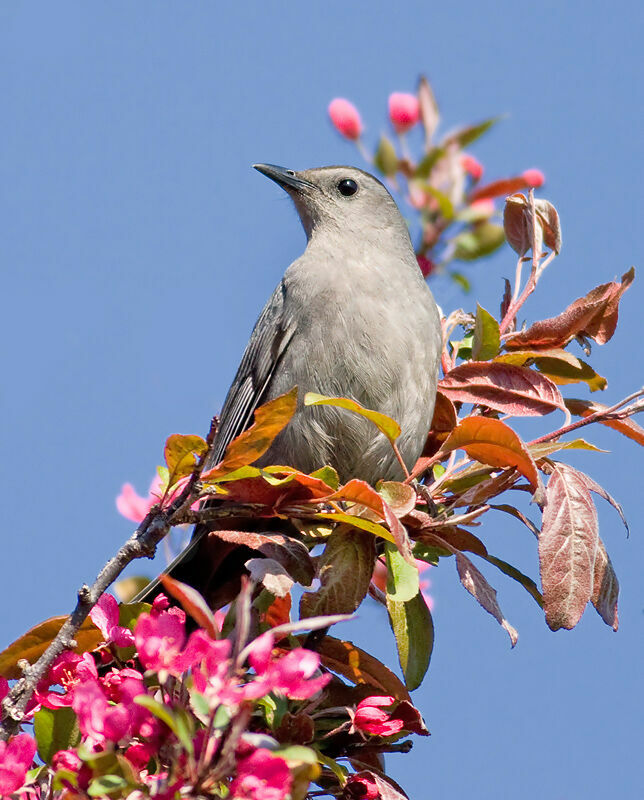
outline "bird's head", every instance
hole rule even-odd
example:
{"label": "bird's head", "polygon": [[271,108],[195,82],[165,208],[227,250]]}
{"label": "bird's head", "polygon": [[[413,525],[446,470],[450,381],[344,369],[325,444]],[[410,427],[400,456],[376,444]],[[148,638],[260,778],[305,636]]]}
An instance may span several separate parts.
{"label": "bird's head", "polygon": [[277,183],[291,196],[308,237],[320,231],[349,232],[362,239],[377,239],[382,236],[402,236],[408,241],[409,237],[407,227],[392,197],[384,185],[375,177],[357,168],[349,166],[326,166],[297,172],[286,168],[268,164],[255,164],[254,168]]}

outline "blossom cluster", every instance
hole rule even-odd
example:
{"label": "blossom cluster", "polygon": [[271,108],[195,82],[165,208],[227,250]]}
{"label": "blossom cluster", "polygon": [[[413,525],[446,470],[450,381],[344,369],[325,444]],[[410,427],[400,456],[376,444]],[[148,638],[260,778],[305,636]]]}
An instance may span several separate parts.
{"label": "blossom cluster", "polygon": [[[381,174],[392,190],[401,196],[414,212],[416,251],[419,266],[425,277],[438,271],[447,273],[466,290],[470,286],[467,277],[453,266],[454,261],[470,262],[489,255],[504,243],[504,234],[495,200],[514,192],[541,186],[545,179],[541,171],[532,167],[518,174],[483,183],[484,165],[467,149],[497,121],[492,119],[448,133],[438,142],[435,137],[439,121],[439,110],[430,86],[425,79],[421,79],[417,93],[395,92],[388,97],[388,116],[397,144],[387,134],[382,134],[374,151],[369,151],[363,141],[365,127],[360,113],[354,104],[345,98],[333,98],[328,108],[330,120],[339,134],[356,145],[371,169]],[[414,154],[409,136],[414,128],[423,129]]]}
{"label": "blossom cluster", "polygon": [[[130,628],[123,624],[122,607],[107,593],[92,610],[91,617],[103,640],[93,652],[63,652],[39,684],[26,714],[34,724],[34,736],[23,732],[0,745],[0,796],[84,798],[108,795],[112,798],[178,797],[187,793],[242,800],[284,800],[293,796],[297,784],[307,786],[322,774],[317,752],[305,745],[314,740],[316,720],[333,718],[337,736],[353,735],[357,742],[424,732],[417,713],[391,696],[367,697],[352,707],[328,707],[325,694],[333,675],[322,668],[319,654],[277,637],[270,628],[245,644],[235,628],[224,638],[221,619],[214,630],[191,629],[185,612],[160,593],[151,606],[143,603]],[[337,775],[346,775],[336,789],[348,797],[374,797],[369,776],[360,778],[336,764]],[[8,682],[0,677],[0,700],[8,693]],[[43,764],[34,763],[37,748]],[[328,769],[330,754],[322,760]]]}

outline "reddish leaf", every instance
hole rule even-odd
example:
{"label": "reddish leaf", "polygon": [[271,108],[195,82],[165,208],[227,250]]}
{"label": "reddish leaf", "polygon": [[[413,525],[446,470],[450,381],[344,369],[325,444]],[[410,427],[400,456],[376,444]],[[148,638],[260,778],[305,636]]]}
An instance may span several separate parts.
{"label": "reddish leaf", "polygon": [[458,426],[449,437],[443,446],[445,453],[458,448],[465,450],[470,457],[485,464],[497,467],[515,467],[527,478],[535,492],[542,486],[538,475],[535,462],[522,441],[512,429],[499,420],[481,417],[467,417]]}
{"label": "reddish leaf", "polygon": [[423,451],[423,455],[418,460],[412,472],[419,475],[418,470],[423,461],[423,457],[434,455],[458,422],[456,410],[452,401],[438,390],[436,396],[433,417],[430,430]]}
{"label": "reddish leaf", "polygon": [[616,631],[618,627],[618,615],[617,606],[619,590],[618,581],[603,542],[599,538],[593,576],[593,587],[591,602],[604,621]]}
{"label": "reddish leaf", "polygon": [[[307,475],[289,467],[273,466],[262,470],[247,466],[211,480],[226,492],[226,499],[242,503],[259,504],[276,511],[281,507],[296,505],[300,502],[327,497],[334,490],[325,481],[313,475]],[[242,477],[236,478],[236,474]]]}
{"label": "reddish leaf", "polygon": [[477,506],[487,502],[490,499],[504,492],[516,483],[519,478],[518,472],[514,469],[506,470],[495,476],[486,479],[474,486],[466,490],[460,495],[457,494],[451,502],[452,507],[467,506]]}
{"label": "reddish leaf", "polygon": [[[644,446],[644,429],[630,418],[620,420],[597,420],[602,424],[620,432],[625,436]],[[573,398],[565,399],[565,404],[569,411],[577,416],[586,417],[598,411],[607,410],[607,406],[591,401]]]}
{"label": "reddish leaf", "polygon": [[379,493],[397,517],[403,518],[416,507],[417,496],[415,491],[411,485],[393,481],[384,481],[378,485]]}
{"label": "reddish leaf", "polygon": [[[64,616],[58,616],[43,621],[32,628],[7,647],[0,655],[0,675],[8,679],[16,679],[22,677],[22,672],[17,664],[20,659],[26,659],[30,664],[34,664],[40,657],[51,643],[68,617]],[[98,647],[105,638],[88,616],[74,637],[77,645],[73,652],[81,653],[91,651]]]}
{"label": "reddish leaf", "polygon": [[618,513],[626,530],[629,535],[629,527],[622,506],[600,485],[589,476],[584,473],[579,471],[568,465],[566,469],[575,473],[576,477],[585,485],[588,490],[597,494],[609,503]]}
{"label": "reddish leaf", "polygon": [[295,412],[297,403],[297,386],[292,390],[257,408],[254,414],[254,423],[228,445],[223,460],[210,471],[204,474],[203,479],[212,479],[254,462],[262,456],[269,448],[275,438],[288,423]]}
{"label": "reddish leaf", "polygon": [[516,581],[525,588],[537,603],[543,610],[543,598],[535,582],[530,578],[511,565],[504,561],[493,556],[489,555],[485,557],[487,561],[495,566],[502,572]]}
{"label": "reddish leaf", "polygon": [[531,186],[523,177],[518,176],[513,178],[501,179],[479,187],[470,193],[470,202],[480,199],[511,195]]}
{"label": "reddish leaf", "polygon": [[327,635],[316,648],[325,667],[339,674],[358,685],[369,685],[382,692],[399,700],[411,700],[408,690],[396,675],[392,672],[378,659],[356,646],[351,641],[343,641]]}
{"label": "reddish leaf", "polygon": [[377,789],[377,796],[379,800],[409,800],[408,795],[404,793],[398,785],[394,785],[393,780],[370,770],[362,770],[351,775],[350,780],[352,784],[356,784],[361,787],[359,797],[374,797],[369,792],[375,783]]}
{"label": "reddish leaf", "polygon": [[486,611],[492,615],[507,632],[513,648],[518,640],[518,633],[504,617],[496,598],[496,590],[490,585],[482,574],[469,559],[447,541],[440,536],[433,536],[437,542],[455,555],[457,570],[463,586],[479,603]]}
{"label": "reddish leaf", "polygon": [[535,323],[526,330],[516,334],[505,342],[506,349],[549,348],[566,346],[575,336],[582,335],[593,339],[599,344],[604,344],[613,336],[618,320],[618,308],[621,297],[634,280],[634,268],[621,277],[621,283],[612,282],[600,285],[583,297],[576,300],[563,312],[558,316]]}
{"label": "reddish leaf", "polygon": [[321,585],[315,592],[306,592],[302,595],[300,603],[300,618],[307,618],[333,613],[351,613],[357,609],[368,592],[376,556],[374,536],[358,531],[349,531],[339,528],[333,532],[328,539],[323,553],[318,562],[318,576]]}
{"label": "reddish leaf", "polygon": [[438,125],[440,118],[438,106],[431,86],[425,76],[421,76],[418,87],[418,95],[420,115],[425,134],[425,141],[428,150],[431,145],[433,135]]}
{"label": "reddish leaf", "polygon": [[453,369],[439,382],[439,389],[453,401],[486,405],[490,408],[514,416],[540,416],[565,407],[563,399],[554,383],[544,376],[528,368],[493,362],[468,362]]}
{"label": "reddish leaf", "polygon": [[212,612],[201,594],[192,587],[173,578],[166,574],[160,574],[159,579],[166,591],[180,603],[183,608],[211,638],[218,639],[219,633]]}
{"label": "reddish leaf", "polygon": [[252,532],[225,530],[212,530],[209,535],[230,543],[242,545],[259,552],[266,557],[276,560],[283,566],[292,578],[304,586],[310,585],[314,577],[314,569],[312,560],[305,545],[293,538],[278,534],[264,534]]}
{"label": "reddish leaf", "polygon": [[261,617],[261,621],[273,627],[280,625],[286,624],[290,622],[290,614],[292,603],[292,599],[290,593],[282,598],[276,597],[275,599]]}
{"label": "reddish leaf", "polygon": [[454,526],[441,527],[438,532],[442,540],[443,539],[454,548],[460,551],[468,551],[485,558],[487,555],[487,550],[483,542],[474,535],[465,529]]}
{"label": "reddish leaf", "polygon": [[557,462],[548,482],[541,532],[539,538],[539,557],[546,621],[551,630],[572,629],[577,624],[592,594],[594,568],[598,543],[598,526],[597,513],[588,488],[577,472]]}
{"label": "reddish leaf", "polygon": [[256,583],[261,583],[263,587],[276,597],[281,598],[289,596],[294,583],[293,579],[279,562],[274,559],[268,558],[251,558],[243,564],[248,571],[252,580]]}
{"label": "reddish leaf", "polygon": [[391,508],[382,496],[364,481],[357,479],[353,479],[327,498],[331,501],[345,501],[354,502],[365,506],[378,514],[387,524],[394,538],[395,543],[403,557],[410,563],[414,563],[409,538],[405,529]]}

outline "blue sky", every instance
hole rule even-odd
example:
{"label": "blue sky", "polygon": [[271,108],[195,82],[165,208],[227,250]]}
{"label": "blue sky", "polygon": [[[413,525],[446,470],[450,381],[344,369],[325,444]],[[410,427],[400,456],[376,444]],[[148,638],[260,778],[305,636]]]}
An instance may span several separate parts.
{"label": "blue sky", "polygon": [[[249,167],[258,160],[302,168],[330,163],[363,163],[327,124],[326,106],[333,96],[348,96],[362,109],[370,144],[385,127],[386,98],[391,91],[412,90],[419,72],[430,76],[442,108],[444,129],[506,111],[509,117],[473,149],[493,178],[536,165],[548,175],[542,194],[558,205],[565,247],[526,309],[529,320],[554,315],[587,290],[641,263],[643,76],[640,36],[644,19],[638,3],[430,3],[308,3],[112,2],[4,3],[0,8],[0,94],[4,108],[0,156],[3,282],[1,419],[3,505],[0,646],[47,616],[70,609],[77,586],[92,578],[132,529],[115,511],[114,497],[127,479],[146,490],[170,432],[205,433],[209,417],[220,407],[257,314],[283,271],[305,244],[296,215],[277,188]],[[507,616],[521,634],[513,652],[505,635],[460,587],[451,562],[432,572],[437,637],[429,676],[415,697],[433,735],[407,757],[391,757],[390,768],[414,799],[474,796],[484,800],[518,794],[526,800],[641,796],[642,691],[644,604],[640,447],[608,430],[592,430],[586,436],[612,453],[570,458],[622,501],[632,527],[629,541],[612,509],[600,506],[601,532],[621,581],[620,631],[614,634],[589,610],[574,633],[549,633],[533,601],[510,581],[489,571]],[[592,364],[610,380],[602,401],[613,402],[642,385],[642,277],[623,299],[620,326],[612,342],[593,352]],[[497,307],[503,276],[513,273],[514,255],[508,249],[470,271],[475,291],[469,298],[440,281],[433,288],[442,307]],[[492,551],[537,577],[535,547],[532,536],[513,520],[489,519],[481,533]],[[387,620],[374,608],[366,607],[347,634],[394,662]]]}

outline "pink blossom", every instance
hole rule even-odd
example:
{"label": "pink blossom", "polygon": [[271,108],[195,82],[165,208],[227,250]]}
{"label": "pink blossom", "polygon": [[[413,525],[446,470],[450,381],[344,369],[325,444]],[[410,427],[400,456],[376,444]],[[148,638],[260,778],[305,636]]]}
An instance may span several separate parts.
{"label": "pink blossom", "polygon": [[[34,696],[38,703],[50,709],[55,709],[71,705],[75,688],[82,682],[89,680],[94,680],[98,678],[98,674],[95,662],[90,653],[85,653],[81,656],[70,651],[64,651],[56,660],[50,669],[47,677],[38,684]],[[63,689],[63,693],[48,690],[51,685],[60,685]]]}
{"label": "pink blossom", "polygon": [[237,775],[230,787],[230,800],[283,800],[289,795],[292,784],[292,777],[286,761],[281,757],[272,755],[270,751],[260,747],[249,756],[238,761],[237,766]]}
{"label": "pink blossom", "polygon": [[328,112],[332,122],[338,132],[346,138],[352,140],[357,140],[360,136],[362,132],[362,123],[360,115],[355,106],[349,100],[342,98],[336,98],[329,103]]}
{"label": "pink blossom", "polygon": [[481,216],[491,216],[495,211],[495,204],[493,198],[482,198],[473,201],[469,206],[470,210]]}
{"label": "pink blossom", "polygon": [[78,718],[79,727],[84,736],[88,737],[92,743],[101,744],[106,741],[117,742],[127,734],[132,726],[133,716],[130,710],[124,704],[110,705],[98,682],[88,681],[76,687],[73,698],[72,706]]}
{"label": "pink blossom", "polygon": [[127,681],[131,682],[126,685],[130,687],[134,686],[133,681],[138,682],[139,687],[136,693],[137,695],[144,691],[144,682],[143,675],[138,671],[129,667],[118,670],[113,668],[104,676],[100,678],[100,682],[108,698],[113,701],[117,702],[123,699],[124,691],[124,685]]}
{"label": "pink blossom", "polygon": [[0,702],[6,697],[9,692],[9,686],[8,681],[4,677],[0,676]]}
{"label": "pink blossom", "polygon": [[83,763],[75,750],[69,749],[67,750],[60,750],[53,755],[52,762],[52,766],[55,770],[64,769],[75,773],[79,771]]}
{"label": "pink blossom", "polygon": [[249,696],[259,697],[271,691],[276,691],[292,699],[308,699],[326,686],[330,679],[330,675],[323,675],[316,678],[311,678],[319,667],[320,659],[318,654],[303,648],[296,648],[283,657],[275,660],[270,658],[274,642],[273,634],[269,632],[259,637],[253,644],[249,656],[249,661],[259,678],[247,687]]}
{"label": "pink blossom", "polygon": [[181,653],[186,638],[185,627],[185,614],[178,609],[172,607],[154,617],[150,614],[143,613],[138,618],[135,630],[135,641],[139,659],[145,668],[159,671],[163,670],[174,673],[173,666],[175,661]]}
{"label": "pink blossom", "polygon": [[119,608],[116,600],[111,594],[103,594],[90,612],[90,617],[94,623],[99,629],[105,638],[106,643],[113,643],[119,647],[129,647],[134,645],[134,637],[131,631],[127,628],[119,625]]}
{"label": "pink blossom", "polygon": [[545,176],[541,170],[533,168],[524,171],[521,175],[521,177],[529,187],[536,188],[542,186],[545,181]]}
{"label": "pink blossom", "polygon": [[345,785],[344,790],[343,797],[353,800],[378,800],[381,796],[376,782],[371,773],[367,772],[353,774],[349,776]]}
{"label": "pink blossom", "polygon": [[130,483],[125,483],[122,487],[121,493],[116,497],[116,506],[118,511],[128,519],[134,522],[139,523],[143,520],[153,505],[159,502],[162,482],[159,476],[156,474],[151,483],[147,497],[141,497]]}
{"label": "pink blossom", "polygon": [[[76,788],[83,790],[87,789],[92,778],[92,769],[82,761],[75,750],[61,750],[54,754],[52,758],[52,767],[55,772],[62,771],[73,774],[76,778],[68,780],[63,776],[59,776],[58,780],[61,780],[63,786],[71,790]],[[77,792],[72,791],[70,796],[73,797],[77,796]]]}
{"label": "pink blossom", "polygon": [[471,176],[474,181],[479,181],[483,174],[484,169],[482,164],[473,156],[467,153],[461,153],[461,164],[464,170]]}
{"label": "pink blossom", "polygon": [[5,742],[0,740],[0,797],[5,797],[17,791],[24,783],[27,771],[31,766],[36,750],[36,742],[29,734],[20,734]]}
{"label": "pink blossom", "polygon": [[163,611],[167,611],[170,607],[170,603],[167,597],[162,592],[156,596],[152,604],[150,613],[152,617],[156,617]]}
{"label": "pink blossom", "polygon": [[353,719],[353,729],[373,735],[389,736],[401,731],[405,725],[402,719],[391,719],[391,713],[381,708],[391,706],[395,703],[395,698],[391,696],[371,696],[358,703]]}
{"label": "pink blossom", "polygon": [[422,187],[414,183],[410,183],[408,190],[408,201],[413,208],[417,210],[420,210],[426,207],[428,200],[427,194]]}
{"label": "pink blossom", "polygon": [[419,102],[416,96],[408,93],[392,93],[389,98],[389,113],[390,119],[395,130],[399,133],[405,133],[419,121],[420,117],[420,109]]}
{"label": "pink blossom", "polygon": [[155,748],[152,744],[139,742],[135,742],[128,746],[124,753],[125,758],[139,771],[146,768],[150,760],[155,754]]}

